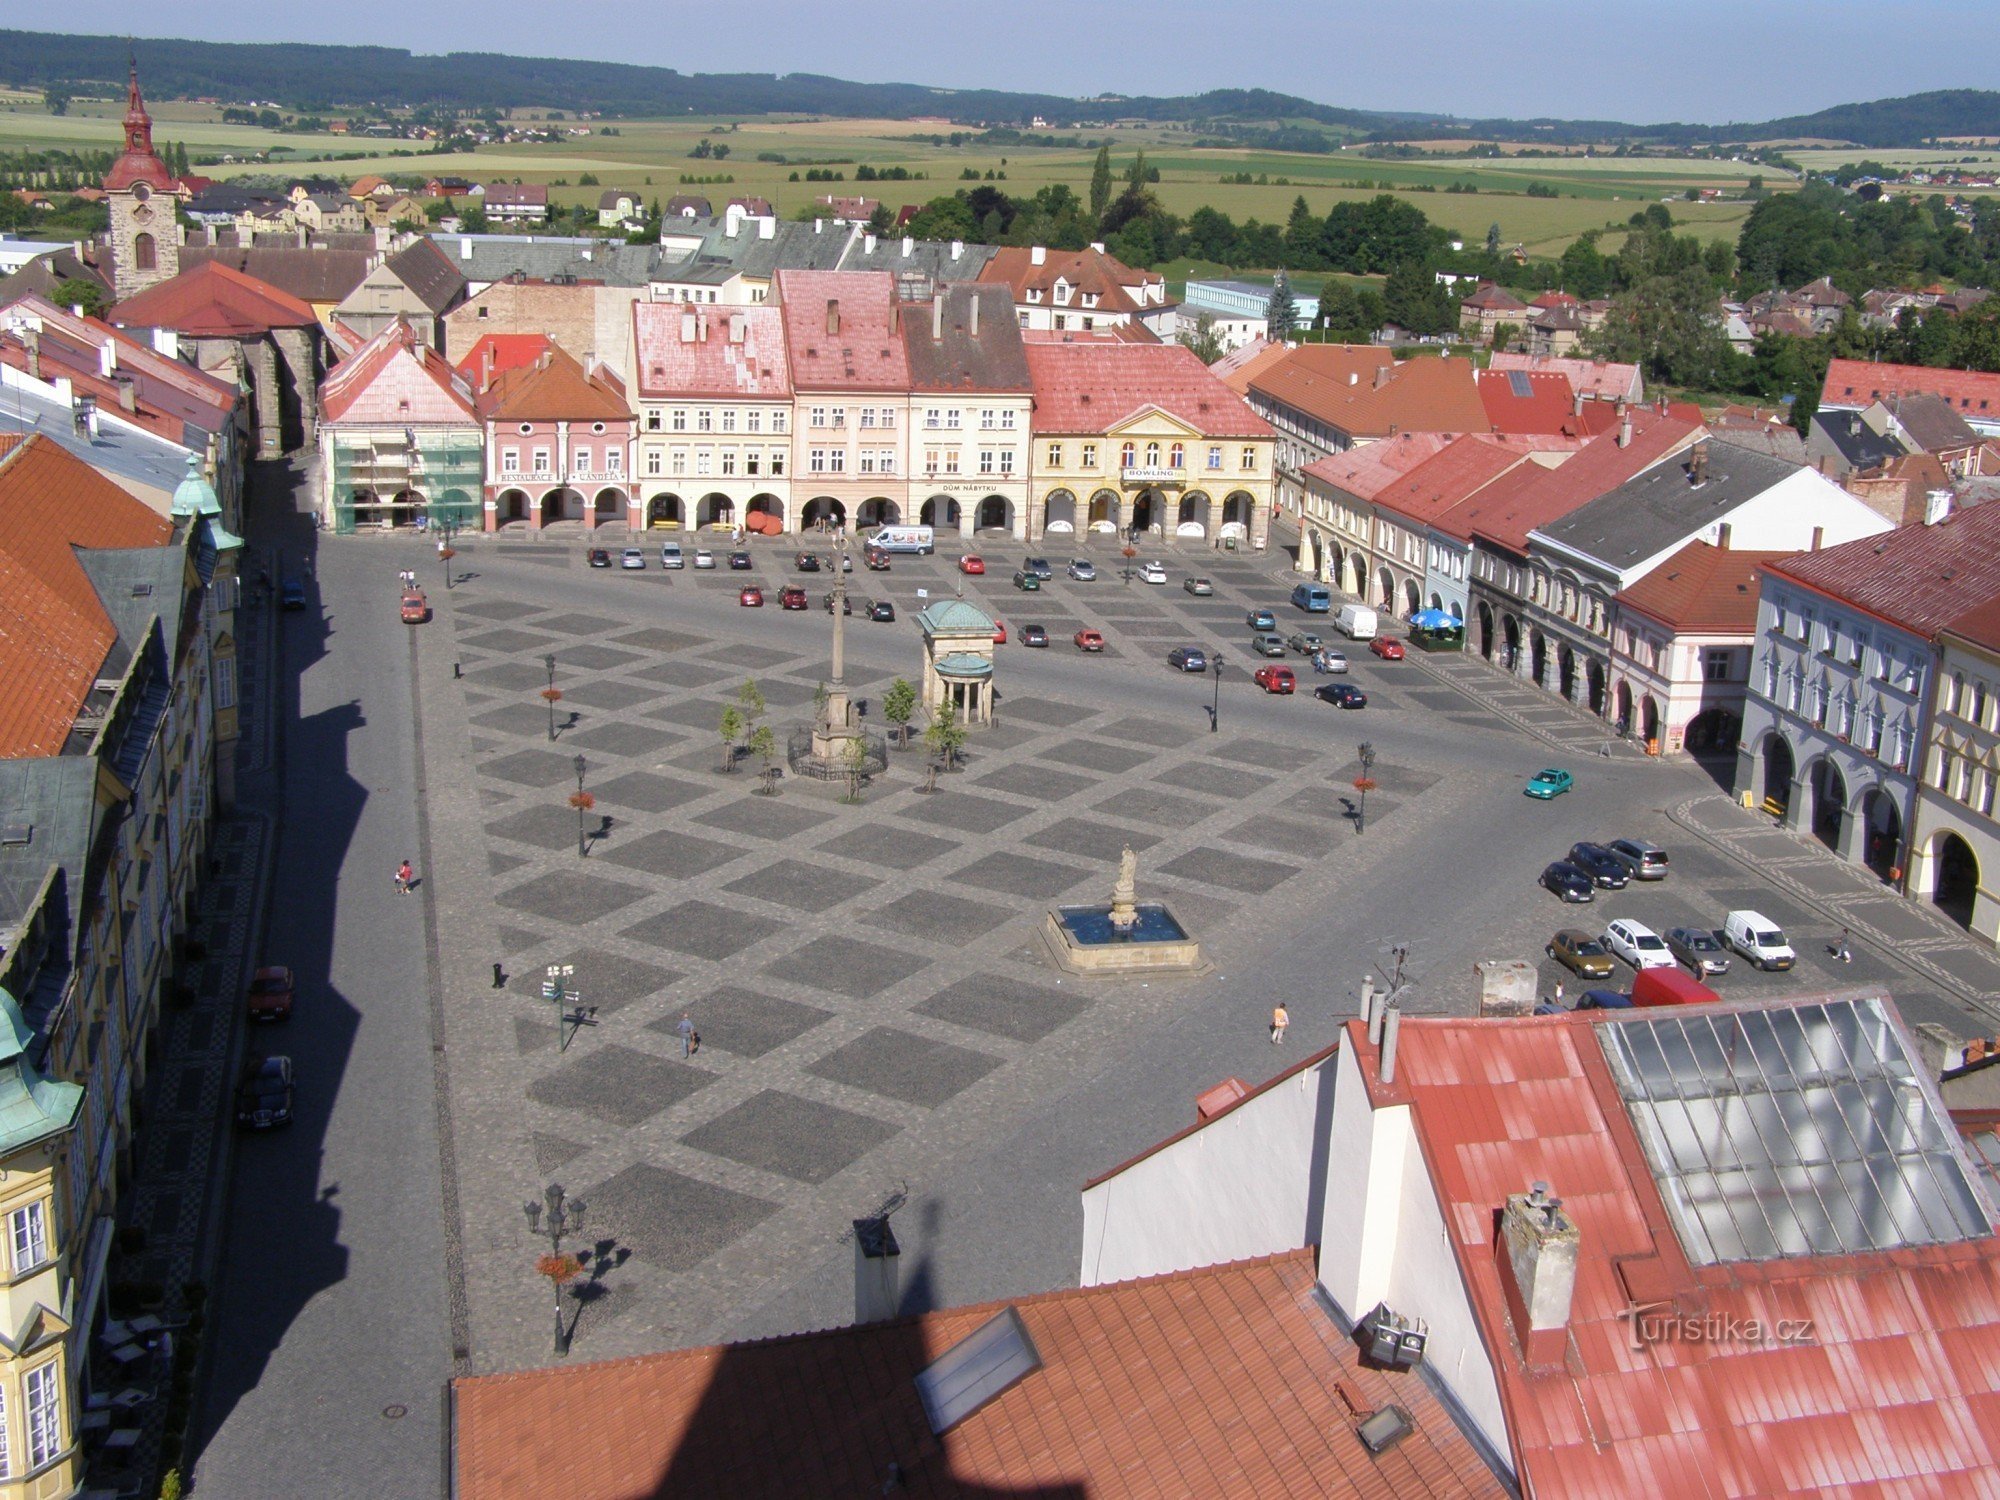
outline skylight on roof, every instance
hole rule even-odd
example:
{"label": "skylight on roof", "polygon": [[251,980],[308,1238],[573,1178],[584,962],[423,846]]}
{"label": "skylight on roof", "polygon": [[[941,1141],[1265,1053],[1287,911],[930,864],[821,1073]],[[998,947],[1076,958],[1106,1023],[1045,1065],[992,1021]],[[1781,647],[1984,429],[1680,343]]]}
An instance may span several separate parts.
{"label": "skylight on roof", "polygon": [[1739,1011],[1636,1018],[1596,1029],[1619,1089],[1689,1260],[1701,1264],[1860,1253],[1959,1241],[1992,1233],[1992,1226],[1952,1144],[1955,1132],[1918,1081],[1912,1062],[1878,999]]}
{"label": "skylight on roof", "polygon": [[1015,1308],[1008,1307],[939,1357],[915,1377],[916,1388],[934,1435],[944,1434],[1043,1366],[1041,1359]]}
{"label": "skylight on roof", "polygon": [[1529,377],[1525,372],[1517,371],[1507,372],[1511,393],[1515,398],[1526,399],[1533,397],[1533,388]]}

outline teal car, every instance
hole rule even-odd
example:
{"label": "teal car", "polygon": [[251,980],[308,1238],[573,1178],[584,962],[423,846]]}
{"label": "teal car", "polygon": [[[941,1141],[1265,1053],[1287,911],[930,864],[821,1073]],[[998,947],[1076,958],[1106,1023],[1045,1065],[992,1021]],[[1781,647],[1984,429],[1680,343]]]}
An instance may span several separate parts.
{"label": "teal car", "polygon": [[1549,800],[1572,789],[1573,775],[1565,770],[1550,768],[1539,772],[1529,779],[1524,789],[1525,795],[1543,800]]}
{"label": "teal car", "polygon": [[1013,573],[1013,584],[1017,589],[1025,592],[1032,591],[1039,591],[1041,587],[1041,578],[1034,572],[1023,570]]}

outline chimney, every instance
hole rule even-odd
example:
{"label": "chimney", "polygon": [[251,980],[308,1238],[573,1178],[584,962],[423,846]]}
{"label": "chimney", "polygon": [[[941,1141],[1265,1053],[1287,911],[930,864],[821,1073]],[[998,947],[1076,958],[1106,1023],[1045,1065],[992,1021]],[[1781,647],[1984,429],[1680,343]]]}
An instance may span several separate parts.
{"label": "chimney", "polygon": [[1096,242],[1091,242],[1089,248],[1096,253],[1100,255],[1106,254],[1106,247],[1104,242],[1100,241]]}
{"label": "chimney", "polygon": [[1584,406],[1584,395],[1580,389],[1573,392],[1572,415],[1580,418],[1583,414]]}
{"label": "chimney", "polygon": [[468,237],[462,237],[460,241],[460,260],[469,262],[473,256],[473,241]]}
{"label": "chimney", "polygon": [[971,337],[977,338],[979,334],[980,312],[980,299],[975,290],[969,297],[968,332]]}
{"label": "chimney", "polygon": [[1707,441],[1703,440],[1694,444],[1690,457],[1688,469],[1691,486],[1699,487],[1705,483],[1708,469],[1709,454]]}
{"label": "chimney", "polygon": [[26,359],[26,372],[29,379],[38,382],[42,379],[39,345],[39,330],[32,327],[23,327],[20,332]]}
{"label": "chimney", "polygon": [[950,244],[950,258],[954,263],[961,258],[963,251],[963,241],[953,240]]}
{"label": "chimney", "polygon": [[941,290],[932,300],[932,331],[931,336],[934,342],[941,341],[943,329],[943,296]]}
{"label": "chimney", "polygon": [[903,258],[908,258],[912,255],[914,247],[914,238],[907,235],[903,237],[901,253]]}
{"label": "chimney", "polygon": [[[1721,522],[1718,527],[1716,546],[1721,550],[1726,551],[1731,549],[1732,533],[1732,525],[1728,522]],[[1816,544],[1814,550],[1818,550]]]}
{"label": "chimney", "polygon": [[758,234],[760,239],[773,239],[775,232],[775,219],[766,216],[758,218]]}
{"label": "chimney", "polygon": [[1394,1083],[1401,1012],[1400,1005],[1389,1004],[1385,1009],[1378,1063],[1378,1080],[1385,1087]]}
{"label": "chimney", "polygon": [[100,375],[107,379],[114,377],[118,369],[117,353],[115,340],[107,338],[99,345],[99,357]]}
{"label": "chimney", "polygon": [[1358,385],[1359,379],[1358,371],[1349,370],[1348,383],[1350,387]]}
{"label": "chimney", "polygon": [[696,316],[696,337],[698,342],[706,343],[708,331],[708,321],[705,309],[698,309]]}
{"label": "chimney", "polygon": [[852,1220],[855,1251],[855,1323],[861,1324],[885,1321],[898,1315],[898,1266],[899,1247],[887,1217]]}
{"label": "chimney", "polygon": [[863,234],[863,250],[865,256],[874,256],[878,238],[871,232]]}
{"label": "chimney", "polygon": [[1580,1246],[1580,1231],[1544,1182],[1536,1182],[1529,1193],[1510,1195],[1502,1211],[1495,1251],[1514,1330],[1529,1367],[1549,1368],[1561,1365],[1565,1349]]}
{"label": "chimney", "polygon": [[205,224],[206,234],[206,243],[212,247],[218,244],[218,233],[217,226],[212,222]]}
{"label": "chimney", "polygon": [[830,336],[837,336],[840,331],[840,320],[839,303],[837,299],[828,299],[826,313],[826,333]]}
{"label": "chimney", "polygon": [[300,224],[296,231],[298,248],[307,249],[309,233],[306,226]]}
{"label": "chimney", "polygon": [[1809,551],[1816,552],[1823,549],[1825,538],[1825,526],[1815,526],[1812,530]]}
{"label": "chimney", "polygon": [[696,318],[692,311],[682,312],[681,319],[681,343],[694,343],[696,338]]}
{"label": "chimney", "polygon": [[121,374],[115,377],[120,408],[129,413],[136,413],[138,402],[135,382],[128,376]]}
{"label": "chimney", "polygon": [[730,317],[729,324],[729,343],[740,346],[745,340],[745,320],[741,315]]}
{"label": "chimney", "polygon": [[587,262],[593,260],[593,247],[587,244],[580,248],[580,255],[583,260]]}
{"label": "chimney", "polygon": [[1374,378],[1373,388],[1378,390],[1384,387],[1393,376],[1393,366],[1387,362],[1377,367]]}
{"label": "chimney", "polygon": [[482,377],[480,386],[482,392],[490,388],[494,378],[496,363],[496,352],[494,347],[490,342],[484,352]]}
{"label": "chimney", "polygon": [[1934,489],[1927,491],[1924,518],[1924,524],[1928,526],[1937,524],[1947,518],[1950,513],[1952,502],[1952,492],[1948,489]]}
{"label": "chimney", "polygon": [[1046,263],[1047,248],[1038,244],[1031,248],[1031,265],[1041,266]]}
{"label": "chimney", "polygon": [[823,232],[823,220],[819,218],[815,218],[814,223],[814,232],[816,236]]}
{"label": "chimney", "polygon": [[1621,448],[1629,447],[1632,441],[1633,433],[1631,416],[1629,411],[1622,411],[1617,437],[1617,445]]}

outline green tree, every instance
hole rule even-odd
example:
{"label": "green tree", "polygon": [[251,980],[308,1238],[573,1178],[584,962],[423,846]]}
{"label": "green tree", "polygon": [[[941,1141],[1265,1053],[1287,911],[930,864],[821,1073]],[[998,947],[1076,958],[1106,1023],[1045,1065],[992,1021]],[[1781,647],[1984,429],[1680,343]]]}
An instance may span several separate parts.
{"label": "green tree", "polygon": [[842,763],[848,784],[847,802],[856,803],[861,802],[869,753],[866,740],[858,734],[847,739],[842,751]]}
{"label": "green tree", "polygon": [[1269,339],[1274,343],[1288,340],[1296,329],[1298,320],[1296,302],[1284,272],[1280,270],[1275,277],[1266,308],[1267,331]]}
{"label": "green tree", "polygon": [[742,713],[746,725],[753,725],[765,715],[767,706],[765,697],[753,679],[746,679],[736,694],[736,704]]}
{"label": "green tree", "polygon": [[1089,194],[1089,206],[1090,216],[1093,221],[1101,220],[1109,205],[1111,199],[1113,180],[1108,142],[1100,146],[1093,168]]}
{"label": "green tree", "polygon": [[72,96],[63,84],[51,84],[44,89],[44,107],[51,116],[65,116],[68,112]]}
{"label": "green tree", "polygon": [[777,745],[775,733],[767,723],[756,727],[749,736],[746,745],[750,753],[761,761],[760,775],[764,783],[763,792],[767,795],[774,794],[776,789],[775,758]]}
{"label": "green tree", "polygon": [[947,699],[940,702],[932,711],[930,721],[923,734],[923,743],[949,769],[956,764],[957,755],[967,741],[967,732],[957,718],[954,705]]}
{"label": "green tree", "polygon": [[1430,268],[1421,262],[1407,261],[1393,269],[1385,280],[1382,295],[1387,317],[1408,331],[1421,335],[1433,335],[1448,332],[1456,326],[1456,313],[1451,296]]}
{"label": "green tree", "polygon": [[1324,267],[1324,220],[1313,215],[1303,195],[1295,197],[1285,232],[1285,265],[1295,269],[1313,270]]}
{"label": "green tree", "polygon": [[488,221],[482,205],[474,203],[468,206],[461,214],[461,227],[465,233],[476,235],[488,233]]}
{"label": "green tree", "polygon": [[870,216],[868,223],[868,230],[879,237],[887,235],[893,227],[893,216],[885,204],[878,203]]}
{"label": "green tree", "polygon": [[1205,311],[1197,315],[1193,327],[1179,331],[1176,341],[1197,354],[1204,364],[1212,365],[1226,353],[1220,335],[1216,331],[1214,317]]}
{"label": "green tree", "polygon": [[1501,226],[1497,221],[1490,225],[1486,234],[1485,245],[1487,256],[1497,257],[1500,251],[1502,236]]}
{"label": "green tree", "polygon": [[733,705],[724,708],[719,723],[719,732],[723,749],[723,771],[734,771],[737,746],[745,731],[745,721],[737,708]]}
{"label": "green tree", "polygon": [[1734,389],[1737,360],[1723,333],[1714,287],[1699,264],[1648,278],[1614,297],[1605,324],[1586,339],[1586,348],[1596,357],[1640,364],[1648,379],[1705,391]]}
{"label": "green tree", "polygon": [[907,748],[908,727],[915,713],[918,699],[915,686],[899,676],[883,692],[881,706],[884,717],[896,728],[898,748]]}
{"label": "green tree", "polygon": [[1150,179],[1144,151],[1140,148],[1126,174],[1127,191],[1141,190],[1147,185]]}
{"label": "green tree", "polygon": [[50,298],[58,306],[65,309],[81,308],[86,317],[101,317],[105,307],[105,293],[97,282],[76,278],[69,278],[58,283],[51,291]]}

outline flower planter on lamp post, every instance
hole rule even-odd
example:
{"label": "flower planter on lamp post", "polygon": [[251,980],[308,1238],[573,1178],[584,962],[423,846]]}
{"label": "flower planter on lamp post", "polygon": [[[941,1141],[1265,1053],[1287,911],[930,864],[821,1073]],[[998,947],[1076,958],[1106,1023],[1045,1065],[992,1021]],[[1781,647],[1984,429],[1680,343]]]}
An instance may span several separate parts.
{"label": "flower planter on lamp post", "polygon": [[565,1357],[569,1351],[562,1309],[563,1288],[583,1274],[584,1267],[577,1256],[562,1251],[564,1238],[581,1234],[586,1205],[580,1200],[568,1199],[559,1183],[545,1188],[542,1202],[530,1200],[522,1205],[532,1234],[548,1237],[552,1252],[537,1258],[536,1271],[551,1282],[555,1297],[555,1320],[553,1354]]}
{"label": "flower planter on lamp post", "polygon": [[556,659],[553,654],[545,655],[545,665],[548,681],[547,685],[541,692],[548,706],[548,738],[552,743],[557,739],[556,722],[556,705],[563,697],[562,691],[554,686]]}
{"label": "flower planter on lamp post", "polygon": [[577,790],[569,799],[570,805],[576,809],[578,824],[578,850],[580,859],[587,856],[586,815],[595,805],[594,795],[585,791],[584,780],[587,768],[586,758],[580,754],[574,758],[573,765],[577,779]]}

